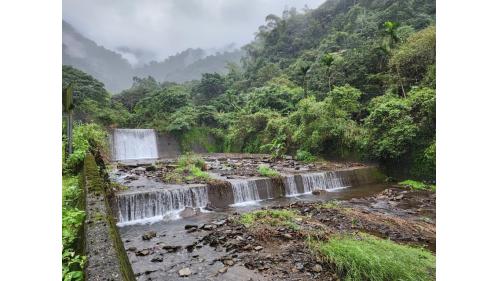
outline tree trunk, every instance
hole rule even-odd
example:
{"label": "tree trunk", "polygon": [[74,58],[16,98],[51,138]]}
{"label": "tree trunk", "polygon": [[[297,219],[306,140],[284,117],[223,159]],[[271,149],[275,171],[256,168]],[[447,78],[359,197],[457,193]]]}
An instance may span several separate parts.
{"label": "tree trunk", "polygon": [[73,137],[72,128],[73,120],[72,116],[72,112],[71,111],[67,113],[67,140],[68,148],[67,146],[68,156],[72,154],[72,141]]}
{"label": "tree trunk", "polygon": [[403,97],[407,97],[406,96],[403,84],[402,85],[401,77],[399,71],[399,66],[396,66],[397,73],[399,82],[402,90],[403,96]]}

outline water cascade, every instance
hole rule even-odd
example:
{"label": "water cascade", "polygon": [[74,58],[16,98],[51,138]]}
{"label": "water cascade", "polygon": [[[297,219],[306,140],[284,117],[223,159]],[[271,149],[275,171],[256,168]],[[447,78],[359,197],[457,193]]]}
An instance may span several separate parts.
{"label": "water cascade", "polygon": [[[310,193],[315,190],[320,190],[333,191],[339,189],[344,188],[349,186],[349,181],[341,176],[335,172],[319,172],[315,173],[310,173],[293,176],[288,176],[284,177],[284,181],[286,196],[293,196]],[[297,182],[297,178],[299,178],[301,182],[299,183]],[[298,184],[303,187],[299,189]]]}
{"label": "water cascade", "polygon": [[198,208],[204,208],[208,203],[208,192],[207,187],[201,187],[151,190],[150,192],[144,192],[126,193],[117,195],[118,214],[120,223],[133,222],[137,222],[143,220],[154,219],[161,219],[166,215],[172,214],[175,215],[187,207]]}
{"label": "water cascade", "polygon": [[294,196],[299,194],[297,187],[297,184],[295,180],[295,176],[291,175],[293,176],[285,176],[283,177],[285,188],[285,192],[287,197],[290,196]]}
{"label": "water cascade", "polygon": [[113,137],[113,151],[115,160],[125,160],[148,159],[153,159],[158,158],[158,152],[156,134],[153,129],[115,129]]}
{"label": "water cascade", "polygon": [[334,191],[332,190],[343,188],[347,186],[344,182],[341,177],[340,177],[334,172],[322,172],[320,173],[310,173],[301,175],[302,180],[304,188],[304,193],[309,193],[315,190],[321,190]]}
{"label": "water cascade", "polygon": [[260,200],[259,194],[256,181],[252,180],[246,181],[231,181],[231,185],[234,197],[234,205],[242,205],[251,204],[256,202]]}

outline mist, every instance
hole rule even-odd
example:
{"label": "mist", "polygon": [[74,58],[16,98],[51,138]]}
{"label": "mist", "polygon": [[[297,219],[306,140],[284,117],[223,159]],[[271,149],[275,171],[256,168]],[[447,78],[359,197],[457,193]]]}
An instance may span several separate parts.
{"label": "mist", "polygon": [[190,0],[146,0],[142,1],[130,0],[115,1],[111,0],[63,0],[63,19],[69,23],[85,36],[103,46],[119,53],[132,64],[143,63],[152,60],[160,60],[189,48],[200,48],[213,51],[228,50],[243,46],[253,40],[255,33],[260,25],[264,24],[264,18],[269,14],[281,15],[283,9],[294,7],[300,11],[306,5],[310,8],[315,8],[326,0]]}

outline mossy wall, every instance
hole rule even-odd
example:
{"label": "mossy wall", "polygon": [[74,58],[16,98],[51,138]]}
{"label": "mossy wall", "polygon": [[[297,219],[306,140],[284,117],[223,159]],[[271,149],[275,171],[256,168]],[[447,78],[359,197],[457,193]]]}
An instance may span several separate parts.
{"label": "mossy wall", "polygon": [[[97,166],[96,159],[92,154],[88,154],[84,160],[83,179],[85,186],[87,202],[86,207],[88,217],[85,224],[85,236],[87,240],[92,239],[92,243],[86,243],[87,253],[91,253],[88,257],[88,268],[86,268],[86,276],[87,280],[92,280],[99,277],[116,275],[118,271],[120,276],[112,276],[120,280],[132,281],[136,279],[133,272],[116,225],[109,202],[112,195],[109,188],[110,184],[106,172],[104,165],[101,158],[97,156],[97,162],[102,165]],[[110,243],[109,247],[106,248],[106,243]],[[108,250],[111,246],[115,251]],[[103,236],[105,237],[97,237],[97,235]],[[104,226],[101,222],[105,222]]]}

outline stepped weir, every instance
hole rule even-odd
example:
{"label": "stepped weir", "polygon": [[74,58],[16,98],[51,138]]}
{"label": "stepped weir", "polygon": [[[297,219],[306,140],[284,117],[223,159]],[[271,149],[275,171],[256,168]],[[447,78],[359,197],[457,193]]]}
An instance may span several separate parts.
{"label": "stepped weir", "polygon": [[[381,182],[380,174],[376,167],[363,165],[354,168],[349,165],[340,169],[336,166],[330,170],[324,167],[315,169],[290,159],[272,163],[262,155],[249,155],[235,159],[226,154],[212,154],[205,156],[210,165],[211,173],[220,180],[219,184],[207,183],[176,185],[167,184],[158,179],[162,173],[146,174],[147,169],[137,162],[130,164],[130,160],[158,160],[165,155],[162,151],[172,151],[177,150],[176,143],[158,135],[153,129],[114,129],[111,141],[114,161],[135,167],[120,178],[115,176],[114,180],[126,186],[128,181],[129,190],[120,191],[115,194],[115,212],[118,222],[123,225],[161,220],[166,217],[171,218],[178,218],[181,212],[187,208],[191,208],[197,210],[234,208],[251,205],[256,205],[265,200],[308,196],[318,190],[328,193],[334,193],[349,188]],[[264,163],[268,163],[276,166],[280,176],[272,178],[260,177],[254,173],[241,175],[236,167],[244,167],[248,170],[256,170],[256,166]],[[148,166],[152,171],[157,168]],[[171,153],[172,157],[177,153]]]}

